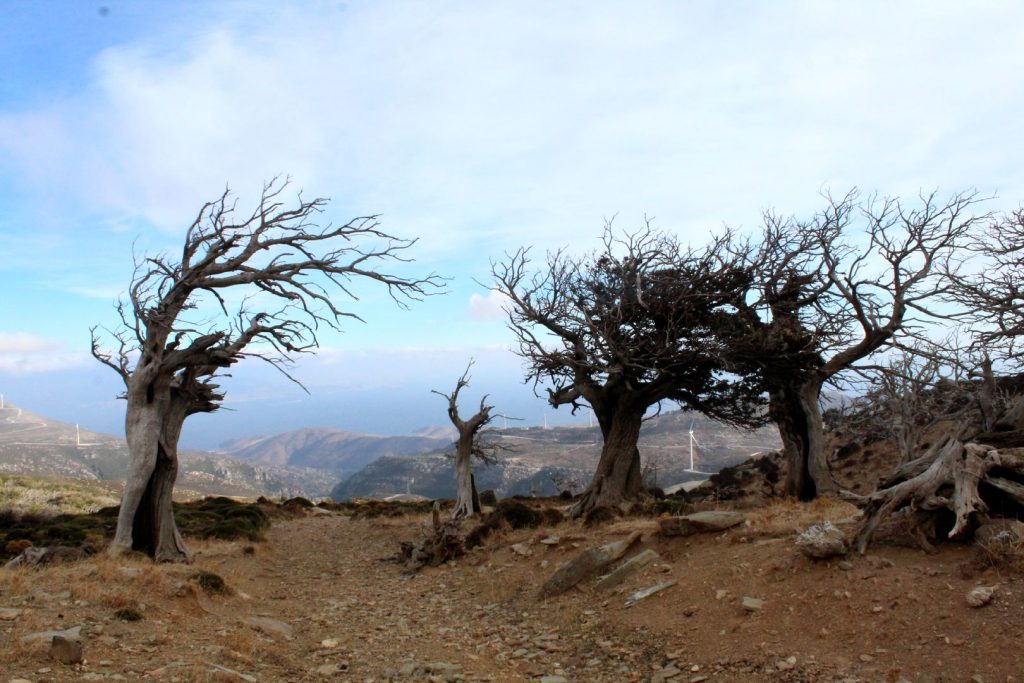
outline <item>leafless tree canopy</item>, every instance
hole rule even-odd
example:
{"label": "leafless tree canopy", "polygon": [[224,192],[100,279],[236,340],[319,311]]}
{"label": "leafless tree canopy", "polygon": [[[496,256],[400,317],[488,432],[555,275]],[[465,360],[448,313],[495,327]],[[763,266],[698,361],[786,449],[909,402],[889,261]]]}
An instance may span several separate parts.
{"label": "leafless tree canopy", "polygon": [[[287,374],[294,355],[316,349],[318,329],[337,327],[343,319],[359,317],[338,302],[357,298],[352,286],[356,281],[373,281],[385,287],[396,302],[403,306],[437,290],[444,283],[436,276],[410,278],[388,274],[381,269],[409,260],[404,256],[415,241],[395,238],[380,230],[376,216],[361,217],[340,226],[318,224],[327,200],[304,200],[300,194],[293,206],[282,198],[288,182],[275,180],[265,186],[253,213],[238,213],[233,197],[227,190],[215,201],[205,204],[187,231],[180,258],[164,255],[138,259],[127,298],[118,305],[122,326],[114,331],[93,328],[92,355],[118,373],[126,385],[126,431],[133,464],[122,504],[113,550],[138,549],[162,559],[176,559],[187,555],[170,513],[170,495],[177,469],[176,448],[182,425],[188,415],[216,410],[223,396],[214,380],[217,373],[246,357],[261,358]],[[242,290],[248,297],[235,306],[227,291]],[[116,349],[105,350],[101,332],[107,331]]]}
{"label": "leafless tree canopy", "polygon": [[974,255],[981,256],[966,268],[950,269],[951,288],[948,297],[963,307],[962,318],[967,321],[975,332],[977,345],[991,357],[1008,361],[1019,368],[1022,359],[1021,340],[1024,336],[1024,222],[1024,210],[1018,210],[1007,215],[995,217],[975,237],[969,246]]}
{"label": "leafless tree canopy", "polygon": [[920,322],[937,314],[933,307],[951,287],[942,274],[956,270],[955,256],[971,230],[988,218],[972,212],[981,199],[973,192],[959,193],[944,201],[934,194],[921,196],[916,203],[881,197],[862,199],[855,190],[840,198],[828,196],[825,208],[807,221],[766,214],[761,242],[735,245],[734,251],[748,254],[755,280],[740,304],[752,332],[733,349],[738,362],[759,367],[770,395],[772,418],[779,424],[790,465],[789,494],[807,498],[835,489],[825,461],[819,400],[824,383],[840,383],[845,373],[873,354],[917,333]]}
{"label": "leafless tree canopy", "polygon": [[676,240],[645,227],[635,233],[619,234],[606,225],[601,251],[586,257],[574,257],[563,251],[550,254],[541,266],[534,268],[526,248],[491,266],[496,288],[510,299],[509,326],[517,337],[520,355],[526,360],[528,381],[546,388],[552,406],[590,404],[606,439],[601,461],[577,513],[599,504],[612,504],[639,491],[640,475],[637,439],[645,410],[663,401],[672,401],[730,424],[755,424],[760,418],[758,390],[754,381],[728,374],[725,336],[735,323],[734,292],[746,288],[752,274],[719,240],[703,250],[684,249]]}

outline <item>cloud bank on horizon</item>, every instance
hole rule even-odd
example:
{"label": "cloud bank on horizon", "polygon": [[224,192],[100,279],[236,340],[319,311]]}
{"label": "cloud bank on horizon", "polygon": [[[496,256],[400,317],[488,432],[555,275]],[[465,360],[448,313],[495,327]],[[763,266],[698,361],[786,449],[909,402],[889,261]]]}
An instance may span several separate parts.
{"label": "cloud bank on horizon", "polygon": [[451,294],[398,313],[373,291],[360,292],[359,312],[370,322],[327,343],[354,349],[461,349],[446,362],[420,365],[442,388],[476,350],[507,344],[499,300],[475,283],[487,280],[489,260],[523,244],[590,250],[607,216],[627,228],[651,214],[656,225],[697,243],[723,224],[752,227],[764,207],[803,214],[816,208],[821,189],[861,188],[896,194],[974,187],[997,196],[990,208],[1015,207],[1024,196],[1019,113],[1024,110],[1024,6],[1000,2],[856,3],[555,3],[511,2],[109,3],[106,15],[85,6],[13,11],[0,40],[0,203],[0,280],[9,296],[0,313],[0,345],[32,339],[52,350],[0,351],[0,381],[11,372],[51,374],[80,364],[90,325],[114,320],[109,301],[129,282],[132,251],[175,250],[200,204],[231,184],[245,207],[268,177],[285,172],[309,195],[331,196],[333,219],[380,212],[385,230],[419,239],[413,267],[452,276]]}

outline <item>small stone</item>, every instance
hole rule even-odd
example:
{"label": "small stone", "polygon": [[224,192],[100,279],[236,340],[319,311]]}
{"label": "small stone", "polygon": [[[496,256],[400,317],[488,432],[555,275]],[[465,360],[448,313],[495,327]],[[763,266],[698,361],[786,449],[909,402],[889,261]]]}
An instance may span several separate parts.
{"label": "small stone", "polygon": [[540,543],[545,545],[552,546],[558,545],[560,542],[560,536],[549,536],[540,540]]}
{"label": "small stone", "polygon": [[331,638],[322,640],[320,644],[322,648],[329,649],[336,649],[339,645],[339,640]]}
{"label": "small stone", "polygon": [[560,675],[547,675],[540,678],[540,683],[567,683],[567,679]]}
{"label": "small stone", "polygon": [[516,554],[525,557],[532,555],[532,551],[527,544],[523,543],[517,543],[510,546],[512,551]]}
{"label": "small stone", "polygon": [[22,613],[22,609],[8,608],[0,608],[0,621],[12,621],[18,618]]}
{"label": "small stone", "polygon": [[874,657],[872,655],[866,654],[860,654],[859,658],[861,662],[868,663],[874,661]]}
{"label": "small stone", "polygon": [[991,603],[994,597],[996,586],[976,586],[969,591],[966,595],[966,600],[968,605],[974,608],[979,608]]}
{"label": "small stone", "polygon": [[844,560],[837,563],[838,569],[845,571],[850,571],[854,569],[854,564],[848,560]]}
{"label": "small stone", "polygon": [[742,598],[741,604],[744,610],[752,613],[760,611],[764,605],[764,601],[761,599],[746,596]]}
{"label": "small stone", "polygon": [[461,670],[461,666],[456,664],[441,661],[424,664],[424,667],[427,672],[437,674],[454,674]]}
{"label": "small stone", "polygon": [[51,641],[50,656],[63,664],[69,665],[80,664],[83,660],[83,648],[80,640],[69,638],[59,635],[54,635]]}
{"label": "small stone", "polygon": [[127,578],[136,578],[142,575],[143,571],[141,568],[133,567],[120,567],[118,570],[119,574]]}
{"label": "small stone", "polygon": [[269,617],[249,617],[244,620],[244,623],[253,629],[275,638],[280,638],[289,639],[292,637],[293,629],[289,624]]}
{"label": "small stone", "polygon": [[816,560],[825,559],[846,554],[849,551],[844,533],[828,521],[814,524],[798,534],[795,543],[803,554],[809,558]]}

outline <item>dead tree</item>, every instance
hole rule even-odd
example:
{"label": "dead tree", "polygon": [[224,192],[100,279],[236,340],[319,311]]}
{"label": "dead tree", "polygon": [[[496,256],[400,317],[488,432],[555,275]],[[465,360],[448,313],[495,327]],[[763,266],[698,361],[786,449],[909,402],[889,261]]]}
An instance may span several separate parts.
{"label": "dead tree", "polygon": [[[404,254],[416,241],[397,239],[381,231],[375,216],[358,218],[340,226],[319,226],[316,221],[326,205],[326,199],[303,200],[300,194],[294,206],[286,206],[281,196],[288,183],[275,180],[264,186],[259,202],[252,214],[239,214],[229,191],[203,206],[187,231],[180,258],[163,255],[138,259],[127,297],[117,306],[122,325],[115,331],[92,328],[92,354],[124,380],[126,405],[125,429],[131,460],[111,552],[142,551],[158,561],[187,561],[189,554],[173,519],[172,494],[178,467],[178,439],[187,416],[217,410],[224,396],[214,381],[219,373],[243,359],[256,358],[268,362],[288,376],[292,357],[316,349],[319,326],[336,328],[343,319],[359,317],[337,304],[337,296],[356,298],[350,286],[357,281],[374,281],[385,287],[395,301],[404,306],[443,284],[434,274],[420,280],[387,274],[380,270],[385,263],[408,261]],[[229,313],[228,290],[258,295]],[[117,350],[104,350],[101,330],[111,334]],[[277,310],[254,310],[255,301],[264,306],[279,301]]]}
{"label": "dead tree", "polygon": [[786,493],[806,500],[838,490],[827,465],[820,400],[824,385],[842,383],[845,374],[861,362],[910,333],[918,321],[933,314],[929,307],[948,290],[948,282],[941,277],[973,228],[987,217],[970,213],[979,200],[974,193],[960,193],[943,202],[934,194],[924,196],[912,207],[897,199],[875,197],[863,202],[855,190],[840,199],[828,197],[826,208],[807,221],[767,214],[760,246],[746,249],[758,278],[738,303],[752,332],[732,349],[740,361],[758,366],[770,399],[770,415],[779,427],[788,465]]}
{"label": "dead tree", "polygon": [[949,426],[947,433],[958,437],[962,435],[972,414],[982,403],[979,398],[983,386],[971,381],[969,355],[960,353],[953,338],[949,338],[938,344],[917,340],[907,347],[899,349],[882,362],[861,368],[860,372],[867,378],[866,390],[856,399],[848,414],[845,426],[850,433],[869,438],[891,438],[896,442],[902,466],[919,456],[927,436],[941,424]]}
{"label": "dead tree", "polygon": [[[926,453],[901,468],[892,479],[872,494],[862,497],[843,492],[845,496],[863,508],[863,519],[854,536],[854,548],[863,555],[882,521],[898,513],[914,515],[909,523],[924,548],[930,549],[929,535],[954,539],[968,537],[978,525],[988,520],[989,512],[995,511],[1015,516],[1024,510],[1024,448],[997,449],[975,442],[964,443],[955,437],[938,442]],[[952,522],[941,529],[937,513],[944,512],[951,518]]]}
{"label": "dead tree", "polygon": [[1020,274],[1024,271],[1024,208],[1006,215],[996,217],[967,245],[974,257],[974,267],[966,269],[948,269],[947,274],[952,283],[947,296],[963,308],[960,318],[974,330],[977,346],[985,350],[986,356],[1019,366],[1022,358],[1021,341],[1024,337],[1024,283]]}
{"label": "dead tree", "polygon": [[508,325],[518,339],[519,353],[527,363],[527,380],[537,388],[545,384],[551,406],[590,404],[604,437],[601,455],[593,478],[572,511],[576,517],[598,506],[613,505],[636,496],[642,489],[638,438],[646,410],[666,400],[734,425],[754,425],[763,419],[758,389],[754,382],[728,375],[722,336],[734,323],[735,312],[729,303],[734,291],[746,287],[751,273],[716,242],[702,251],[681,248],[677,241],[647,228],[620,236],[606,225],[601,252],[577,259],[561,251],[549,255],[544,266],[531,271],[528,249],[520,249],[492,267],[495,288],[509,298]]}
{"label": "dead tree", "polygon": [[431,391],[446,399],[448,416],[458,432],[454,455],[456,472],[457,498],[452,513],[452,518],[456,520],[474,516],[480,512],[481,508],[472,471],[472,462],[474,458],[486,463],[496,463],[500,444],[495,440],[487,438],[486,428],[496,416],[491,413],[494,406],[486,404],[487,396],[481,397],[478,412],[464,421],[459,415],[458,400],[461,390],[469,384],[469,371],[472,366],[471,360],[451,394],[446,394],[436,390]]}

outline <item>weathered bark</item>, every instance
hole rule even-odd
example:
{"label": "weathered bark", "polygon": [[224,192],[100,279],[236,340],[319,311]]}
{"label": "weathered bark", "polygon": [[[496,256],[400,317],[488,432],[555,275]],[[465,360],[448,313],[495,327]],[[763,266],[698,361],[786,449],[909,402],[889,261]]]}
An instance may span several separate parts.
{"label": "weathered bark", "polygon": [[450,394],[433,391],[447,400],[449,417],[458,434],[456,445],[455,459],[457,499],[451,515],[454,520],[459,520],[479,514],[481,509],[471,465],[473,457],[488,462],[495,462],[497,453],[502,447],[495,441],[487,441],[483,430],[493,419],[491,412],[493,406],[486,404],[486,395],[481,399],[479,409],[473,416],[465,420],[460,417],[458,406],[459,392],[469,384],[468,373],[474,361],[471,360],[462,376],[458,380],[454,391]]}
{"label": "weathered bark", "polygon": [[[126,433],[131,462],[119,512],[117,529],[110,550],[112,554],[121,554],[133,550],[142,552],[161,562],[190,561],[190,555],[174,520],[172,502],[172,495],[178,468],[177,444],[184,421],[188,414],[188,404],[157,380],[146,386],[136,386],[134,382],[129,386],[129,405],[126,411]],[[141,372],[137,379],[141,382],[147,379]]]}
{"label": "weathered bark", "polygon": [[822,384],[819,380],[811,379],[799,385],[778,387],[770,395],[770,414],[778,427],[788,467],[784,494],[803,500],[812,500],[818,495],[837,491],[837,487],[831,475],[824,446],[825,437],[819,399]]}
{"label": "weathered bark", "polygon": [[633,405],[622,405],[609,414],[596,411],[604,438],[600,459],[592,480],[570,512],[571,516],[580,517],[596,507],[616,506],[625,501],[636,497],[642,489],[641,467],[638,443],[643,418],[644,408]]}
{"label": "weathered bark", "polygon": [[455,457],[457,492],[457,497],[452,517],[458,519],[473,516],[480,513],[480,505],[476,493],[471,466],[471,461],[473,453],[473,441],[475,433],[460,434]]}
{"label": "weathered bark", "polygon": [[[864,554],[876,529],[885,518],[904,508],[930,512],[947,510],[953,513],[954,523],[947,536],[952,539],[967,536],[990,509],[991,503],[1000,500],[1018,508],[1024,508],[1024,485],[1007,478],[1008,474],[1024,479],[1024,448],[995,449],[976,443],[963,444],[955,438],[948,438],[925,456],[904,467],[902,471],[913,475],[906,479],[894,481],[867,497],[850,496],[864,509],[864,519],[855,536],[855,549]],[[980,488],[981,483],[987,485],[987,489]]]}

